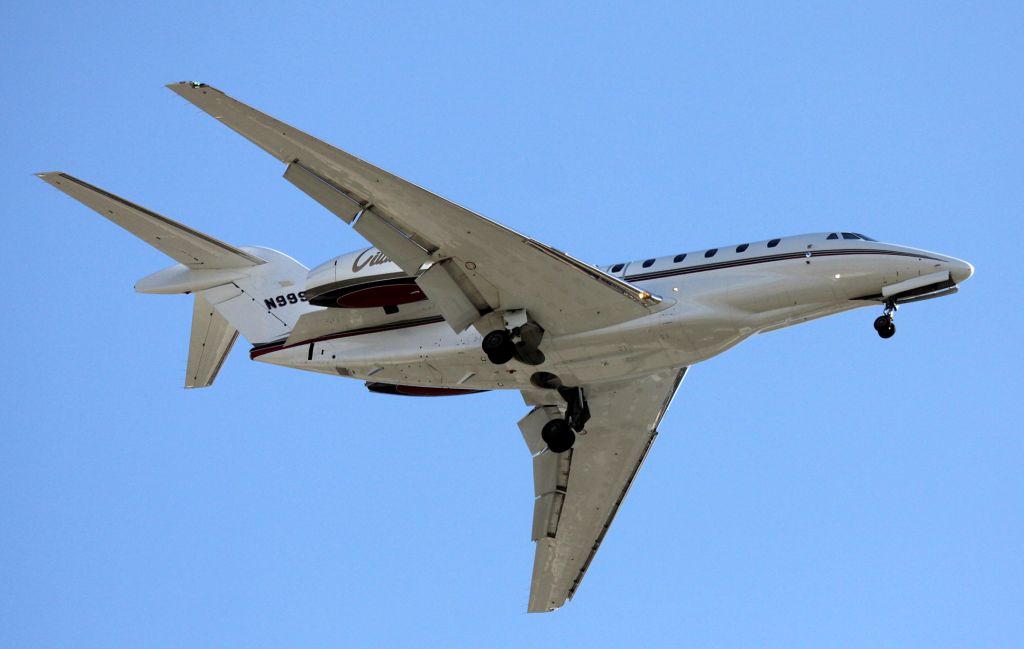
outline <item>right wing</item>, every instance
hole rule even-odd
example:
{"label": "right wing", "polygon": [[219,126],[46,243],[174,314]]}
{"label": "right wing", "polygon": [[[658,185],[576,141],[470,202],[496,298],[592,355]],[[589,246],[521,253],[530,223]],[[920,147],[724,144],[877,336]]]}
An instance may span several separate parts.
{"label": "right wing", "polygon": [[233,269],[250,267],[264,264],[264,260],[145,208],[63,172],[36,173],[40,179],[80,202],[175,260],[191,269]]}
{"label": "right wing", "polygon": [[630,486],[657,434],[657,428],[687,370],[683,368],[653,373],[641,378],[583,386],[592,416],[571,450],[560,454],[551,453],[540,438],[540,426],[549,419],[558,416],[558,408],[564,404],[554,390],[524,390],[524,399],[537,407],[518,424],[534,457],[535,504],[532,535],[536,548],[528,612],[544,612],[557,609],[575,594]]}
{"label": "right wing", "polygon": [[488,313],[524,309],[546,330],[557,335],[600,328],[641,317],[669,305],[659,298],[553,248],[515,232],[436,195],[250,107],[205,84],[186,82],[168,85],[170,89],[288,165],[284,177],[349,224],[414,278],[455,331],[462,331]]}

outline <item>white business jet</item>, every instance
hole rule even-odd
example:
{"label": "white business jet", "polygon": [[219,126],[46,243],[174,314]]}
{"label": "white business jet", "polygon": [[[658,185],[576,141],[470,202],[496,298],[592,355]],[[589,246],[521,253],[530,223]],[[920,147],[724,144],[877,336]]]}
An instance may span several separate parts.
{"label": "white business jet", "polygon": [[528,611],[556,610],[574,595],[657,433],[657,427],[689,367],[723,352],[750,336],[868,305],[882,310],[873,327],[883,339],[894,335],[893,315],[899,305],[952,294],[974,271],[970,264],[949,256],[880,242],[855,232],[828,232],[780,238],[596,267],[467,210],[254,109],[205,84],[184,81],[167,87],[286,164],[284,177],[361,234],[373,247],[340,256],[310,270],[286,255],[264,247],[233,247],[60,171],[38,176],[179,262],[136,283],[137,292],[195,295],[185,385],[194,388],[210,386],[239,333],[251,343],[250,358],[268,363],[363,380],[371,392],[415,396],[457,395],[488,390],[518,390],[531,410],[518,424],[533,459],[535,498],[532,536],[536,549]]}

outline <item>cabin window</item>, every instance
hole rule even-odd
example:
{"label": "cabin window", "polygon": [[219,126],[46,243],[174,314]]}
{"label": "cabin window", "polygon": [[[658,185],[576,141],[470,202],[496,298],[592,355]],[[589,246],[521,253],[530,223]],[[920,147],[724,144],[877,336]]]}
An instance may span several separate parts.
{"label": "cabin window", "polygon": [[773,239],[768,242],[767,245],[768,248],[773,248],[777,246],[780,243],[781,239],[776,238],[778,239]]}
{"label": "cabin window", "polygon": [[826,238],[829,240],[834,240],[838,239],[838,237],[837,233],[830,233]]}
{"label": "cabin window", "polygon": [[877,240],[859,233],[854,233],[863,240],[875,242]]}
{"label": "cabin window", "polygon": [[718,249],[710,249],[706,251],[704,255],[706,258],[710,258],[714,256],[718,251]]}
{"label": "cabin window", "polygon": [[611,269],[612,274],[613,273],[617,273],[621,271],[624,267],[624,263],[618,263],[620,264],[615,264]]}
{"label": "cabin window", "polygon": [[844,240],[856,240],[861,238],[857,235],[853,233],[844,232],[843,231],[842,236]]}
{"label": "cabin window", "polygon": [[681,263],[687,257],[686,253],[681,254],[677,255],[673,258],[674,263]]}
{"label": "cabin window", "polygon": [[739,253],[745,252],[748,248],[749,244],[744,243],[736,247],[736,252]]}
{"label": "cabin window", "polygon": [[655,260],[656,259],[648,259],[643,262],[642,265],[643,268],[648,268],[654,264]]}

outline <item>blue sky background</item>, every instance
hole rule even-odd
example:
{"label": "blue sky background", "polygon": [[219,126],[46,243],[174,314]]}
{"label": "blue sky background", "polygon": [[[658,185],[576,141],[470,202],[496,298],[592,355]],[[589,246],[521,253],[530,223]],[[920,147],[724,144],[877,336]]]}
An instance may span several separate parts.
{"label": "blue sky background", "polygon": [[[57,2],[10,4],[0,22],[3,236],[7,316],[0,441],[0,647],[674,646],[701,647],[1011,647],[1024,637],[1021,297],[1024,6],[1019,3],[780,3],[515,6],[231,2],[185,6]],[[360,383],[251,363],[241,342],[211,390],[182,390],[191,300],[133,294],[133,282],[169,261],[30,175],[63,169],[232,243],[272,245],[311,265],[364,244],[356,234],[280,178],[283,166],[162,87],[182,79],[199,79],[490,217],[597,264],[805,232],[846,229],[971,260],[978,272],[959,295],[901,309],[896,338],[882,342],[870,327],[876,311],[863,310],[759,337],[692,369],[663,424],[660,437],[573,603],[553,615],[525,615],[532,561],[530,457],[514,423],[526,410],[514,392],[425,401],[370,395]]]}

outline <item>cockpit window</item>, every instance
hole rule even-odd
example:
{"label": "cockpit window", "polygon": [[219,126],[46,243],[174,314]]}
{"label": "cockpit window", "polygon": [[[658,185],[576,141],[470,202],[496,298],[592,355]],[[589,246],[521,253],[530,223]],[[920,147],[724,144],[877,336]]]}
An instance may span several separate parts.
{"label": "cockpit window", "polygon": [[834,240],[838,239],[838,237],[837,233],[831,233],[825,238],[828,240]]}
{"label": "cockpit window", "polygon": [[858,240],[862,238],[862,237],[853,233],[844,232],[843,231],[842,236],[844,240]]}
{"label": "cockpit window", "polygon": [[681,254],[677,255],[673,258],[674,263],[681,263],[687,257],[686,253]]}
{"label": "cockpit window", "polygon": [[613,273],[617,273],[621,271],[624,267],[624,264],[620,263],[619,264],[615,264],[611,269],[612,274]]}
{"label": "cockpit window", "polygon": [[853,233],[860,238],[864,240],[873,242],[877,242],[877,240],[873,238],[857,233]]}
{"label": "cockpit window", "polygon": [[773,248],[777,246],[780,243],[781,239],[776,238],[771,240],[767,243],[767,247],[769,248]]}

